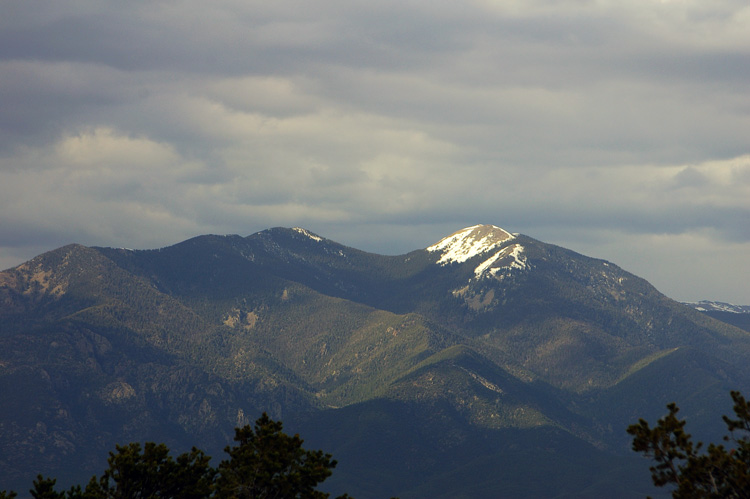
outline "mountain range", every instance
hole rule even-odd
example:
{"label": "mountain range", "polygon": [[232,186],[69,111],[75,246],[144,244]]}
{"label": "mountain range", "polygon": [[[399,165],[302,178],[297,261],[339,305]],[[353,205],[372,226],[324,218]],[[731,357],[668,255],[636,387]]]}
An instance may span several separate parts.
{"label": "mountain range", "polygon": [[340,463],[325,487],[357,497],[640,497],[660,494],[651,484],[647,461],[631,453],[625,428],[642,417],[654,421],[665,413],[667,402],[678,402],[690,431],[702,439],[717,440],[724,431],[720,416],[731,412],[730,390],[750,387],[750,334],[741,326],[666,297],[647,282],[615,265],[487,224],[463,229],[424,249],[397,256],[378,255],[347,247],[300,228],[271,228],[246,237],[206,235],[153,251],[68,245],[0,273],[0,487],[26,491],[37,473],[58,477],[60,484],[81,483],[103,469],[113,444],[147,440],[164,442],[180,453],[196,444],[219,460],[236,427],[252,422],[264,411],[307,440],[305,445],[330,452]]}

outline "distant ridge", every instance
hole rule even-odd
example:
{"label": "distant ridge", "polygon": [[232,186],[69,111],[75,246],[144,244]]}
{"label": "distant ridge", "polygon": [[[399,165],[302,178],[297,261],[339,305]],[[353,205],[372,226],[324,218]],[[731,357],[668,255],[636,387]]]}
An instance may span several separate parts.
{"label": "distant ridge", "polygon": [[750,306],[739,306],[723,302],[705,300],[697,302],[684,304],[706,315],[749,332],[750,332]]}
{"label": "distant ridge", "polygon": [[736,305],[724,302],[704,300],[697,302],[684,302],[684,304],[702,312],[718,312],[741,313],[750,314],[750,305]]}

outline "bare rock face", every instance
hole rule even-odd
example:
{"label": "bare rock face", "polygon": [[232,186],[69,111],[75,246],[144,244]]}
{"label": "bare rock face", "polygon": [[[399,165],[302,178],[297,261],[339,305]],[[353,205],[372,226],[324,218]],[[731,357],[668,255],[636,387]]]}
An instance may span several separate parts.
{"label": "bare rock face", "polygon": [[100,396],[105,403],[114,405],[125,404],[136,396],[136,390],[129,384],[122,381],[117,381],[108,384],[101,392]]}

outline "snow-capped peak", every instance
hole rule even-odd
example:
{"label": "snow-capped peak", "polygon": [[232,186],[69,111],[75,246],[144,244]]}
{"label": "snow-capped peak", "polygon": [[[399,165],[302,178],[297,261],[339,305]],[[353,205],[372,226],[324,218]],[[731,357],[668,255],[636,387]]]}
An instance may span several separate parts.
{"label": "snow-capped peak", "polygon": [[510,233],[499,227],[492,225],[475,225],[458,231],[442,239],[435,244],[425,249],[431,252],[441,252],[442,256],[437,263],[444,265],[453,262],[462,263],[475,256],[486,253],[504,244],[515,237]]}
{"label": "snow-capped peak", "polygon": [[291,230],[293,230],[309,238],[318,242],[322,242],[322,238],[310,232],[303,228],[299,227],[295,227]]}

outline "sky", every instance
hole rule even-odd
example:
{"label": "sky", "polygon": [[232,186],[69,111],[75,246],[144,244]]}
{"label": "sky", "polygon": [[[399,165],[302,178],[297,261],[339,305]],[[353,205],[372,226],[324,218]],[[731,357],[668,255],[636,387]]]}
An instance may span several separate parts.
{"label": "sky", "polygon": [[166,246],[203,233],[248,235],[273,226],[302,227],[346,245],[382,254],[399,254],[426,247],[458,229],[480,223],[492,224],[614,263],[648,280],[665,294],[680,301],[713,300],[750,305],[750,4],[745,0],[448,0],[186,1],[4,0],[0,6],[0,268],[8,268],[68,243],[146,249]]}

